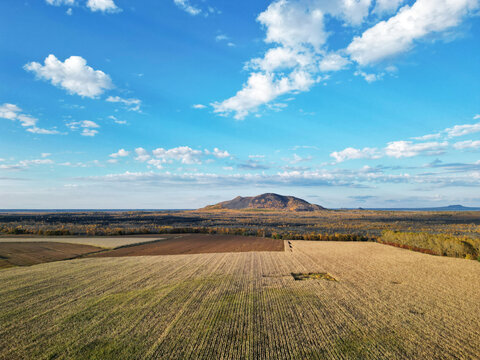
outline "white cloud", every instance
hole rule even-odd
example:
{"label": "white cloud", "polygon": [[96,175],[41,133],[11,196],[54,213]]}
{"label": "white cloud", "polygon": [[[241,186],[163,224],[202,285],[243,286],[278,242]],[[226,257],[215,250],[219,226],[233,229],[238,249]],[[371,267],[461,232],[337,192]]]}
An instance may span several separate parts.
{"label": "white cloud", "polygon": [[257,20],[265,29],[266,33],[265,42],[274,45],[271,49],[267,50],[262,58],[254,58],[247,63],[246,68],[252,70],[247,81],[239,91],[232,97],[221,102],[215,102],[211,104],[218,115],[227,115],[232,114],[237,119],[242,119],[251,113],[257,112],[260,106],[269,103],[280,96],[291,93],[308,91],[313,85],[321,80],[317,72],[340,70],[348,64],[348,60],[338,54],[327,54],[324,48],[329,34],[325,27],[325,16],[329,15],[341,19],[349,25],[359,25],[367,15],[371,0],[341,0],[336,2],[319,0],[277,0],[270,4],[267,9],[258,16]]}
{"label": "white cloud", "polygon": [[[215,148],[211,151],[205,149],[204,151],[192,149],[188,146],[181,146],[169,149],[161,148],[154,149],[151,153],[145,149],[140,147],[135,149],[136,156],[135,159],[140,162],[145,162],[148,164],[161,169],[163,164],[172,163],[177,160],[183,164],[191,165],[194,164],[202,164],[202,157],[207,156],[211,156],[220,159],[231,157],[231,155],[228,151]],[[207,162],[214,161],[210,157]]]}
{"label": "white cloud", "polygon": [[471,14],[479,5],[479,0],[418,0],[411,6],[407,5],[400,9],[398,13],[386,21],[382,21],[367,30],[360,37],[355,37],[346,50],[353,60],[362,65],[366,65],[380,61],[384,59],[407,51],[413,46],[415,41],[420,39],[431,33],[441,32],[456,26],[460,23],[465,16]]}
{"label": "white cloud", "polygon": [[476,141],[471,140],[467,140],[467,141],[458,142],[453,145],[455,149],[461,150],[468,149],[474,150],[479,149],[480,149],[480,140],[474,140]]}
{"label": "white cloud", "polygon": [[344,69],[350,62],[349,60],[342,56],[338,54],[334,53],[330,53],[323,57],[319,64],[319,67],[322,72],[337,71]]}
{"label": "white cloud", "polygon": [[162,169],[163,167],[163,165],[161,165],[165,162],[161,159],[151,159],[147,161],[148,164],[157,168],[158,169]]}
{"label": "white cloud", "polygon": [[303,157],[298,155],[295,152],[291,158],[282,158],[282,160],[291,164],[297,164],[301,162],[304,162],[312,160],[312,157],[310,156]]}
{"label": "white cloud", "polygon": [[455,125],[454,127],[445,129],[444,131],[447,135],[449,138],[462,136],[474,133],[480,132],[480,123],[475,123],[477,124],[473,124]]}
{"label": "white cloud", "polygon": [[88,128],[84,128],[86,129],[83,129],[81,135],[84,136],[92,137],[96,135],[97,133],[98,135],[98,131],[93,129]]}
{"label": "white cloud", "polygon": [[148,152],[144,148],[140,147],[135,149],[136,156],[135,160],[142,162],[144,162],[150,159],[151,157]]}
{"label": "white cloud", "polygon": [[46,1],[49,5],[58,6],[65,5],[72,6],[76,4],[75,1],[76,0],[46,0]]}
{"label": "white cloud", "polygon": [[21,108],[13,104],[5,103],[2,105],[0,105],[0,118],[7,119],[13,121],[19,121],[23,127],[25,127],[28,132],[39,134],[59,134],[58,130],[50,130],[39,128],[36,126],[38,119],[33,117],[29,115],[24,114]]}
{"label": "white cloud", "polygon": [[230,37],[224,34],[220,34],[216,36],[215,39],[217,42],[221,42],[224,41],[227,45],[227,46],[231,47],[235,47],[236,45],[231,40],[230,42]]}
{"label": "white cloud", "polygon": [[95,70],[89,66],[84,58],[77,56],[71,56],[63,62],[59,60],[52,54],[45,59],[44,66],[37,62],[32,62],[25,65],[23,69],[33,72],[40,79],[48,80],[54,85],[64,89],[71,94],[76,94],[85,97],[94,98],[104,93],[105,90],[111,89],[113,85],[109,76],[100,70]]}
{"label": "white cloud", "polygon": [[[296,93],[310,90],[313,85],[325,79],[320,73],[338,71],[347,68],[350,63],[354,61],[362,66],[374,63],[409,50],[416,41],[432,33],[438,33],[458,25],[466,15],[471,15],[478,8],[480,0],[418,0],[412,5],[406,5],[387,21],[378,21],[380,17],[396,11],[405,0],[339,0],[335,1],[319,0],[275,0],[256,19],[263,26],[266,35],[264,41],[272,46],[262,57],[254,58],[247,62],[245,68],[251,71],[241,89],[233,96],[222,101],[213,102],[214,112],[223,116],[232,115],[237,119],[243,119],[250,114],[259,111],[261,106],[268,104],[278,97],[292,92]],[[331,25],[330,17],[338,19],[343,26],[335,30],[349,27],[348,34],[352,33],[351,28],[363,24],[367,18],[374,25],[352,40],[346,49],[330,52],[327,42],[331,32],[326,27]],[[354,75],[363,77],[368,83],[383,79],[384,73],[368,73],[358,69]],[[298,86],[290,79],[299,74],[308,81],[305,86]],[[391,65],[384,71],[396,73],[397,69]],[[226,40],[225,36],[220,34],[217,40]],[[279,86],[286,84],[290,86]]]}
{"label": "white cloud", "polygon": [[114,116],[112,115],[111,115],[107,117],[115,122],[115,123],[120,124],[125,124],[128,122],[125,120],[120,120]]}
{"label": "white cloud", "polygon": [[[419,137],[415,137],[412,139],[419,140],[425,140],[438,139],[442,138],[449,139],[455,137],[463,136],[475,133],[480,132],[480,123],[476,123],[474,124],[468,124],[456,125],[450,128],[447,128],[439,132],[431,134],[424,135]],[[477,114],[473,119],[476,120],[480,118]]]}
{"label": "white cloud", "polygon": [[410,141],[395,141],[393,142],[389,142],[385,150],[386,155],[392,157],[398,158],[407,157],[412,157],[420,155],[438,155],[444,153],[448,145],[448,142],[433,142],[421,143],[415,144]]}
{"label": "white cloud", "polygon": [[283,69],[289,69],[297,67],[305,67],[310,66],[313,62],[313,54],[305,49],[295,49],[287,47],[278,47],[267,50],[263,58],[254,58],[247,63],[246,68],[248,68],[270,72]]}
{"label": "white cloud", "polygon": [[273,75],[269,73],[252,73],[247,82],[239,92],[234,96],[220,103],[216,102],[211,104],[214,108],[214,112],[223,115],[234,113],[234,118],[238,120],[244,119],[248,114],[257,110],[259,106],[269,102],[281,95],[297,91],[307,91],[316,81],[308,72],[299,70],[293,72],[288,76],[284,76],[277,78]]}
{"label": "white cloud", "polygon": [[202,104],[194,104],[192,107],[196,109],[204,109],[208,106],[206,106]]}
{"label": "white cloud", "polygon": [[222,41],[227,40],[230,38],[226,35],[224,34],[220,34],[216,36],[215,39],[217,41]]}
{"label": "white cloud", "polygon": [[378,74],[380,75],[369,73],[371,74],[359,70],[354,73],[355,76],[360,76],[364,78],[368,83],[371,83],[376,81],[382,78],[383,74]]}
{"label": "white cloud", "polygon": [[41,157],[44,158],[46,158],[52,155],[51,153],[41,153]]}
{"label": "white cloud", "polygon": [[356,159],[377,159],[382,157],[377,148],[372,148],[366,147],[362,149],[358,149],[350,147],[338,152],[333,152],[329,155],[332,157],[339,163],[347,160]]}
{"label": "white cloud", "polygon": [[18,165],[22,166],[23,167],[28,167],[32,165],[45,165],[54,164],[54,162],[50,159],[36,159],[32,160],[25,160],[19,161]]}
{"label": "white cloud", "polygon": [[[117,7],[113,0],[86,0],[86,7],[90,9],[93,13],[98,11],[100,12],[111,13],[119,12],[122,10]],[[79,3],[75,0],[45,0],[50,5],[59,6],[63,5],[68,6],[75,6]],[[72,15],[71,14],[72,9],[68,9],[67,12],[68,15]]]}
{"label": "white cloud", "polygon": [[190,4],[189,0],[174,0],[175,5],[176,5],[183,10],[193,16],[198,15],[202,13],[202,10]]}
{"label": "white cloud", "polygon": [[121,149],[115,153],[110,154],[109,156],[113,158],[124,157],[125,157],[129,156],[130,152],[122,148],[123,149]]}
{"label": "white cloud", "polygon": [[266,42],[282,44],[284,46],[295,48],[302,44],[307,44],[318,49],[324,44],[327,38],[327,34],[324,29],[324,12],[320,9],[313,6],[309,6],[305,1],[295,1],[279,0],[270,4],[266,10],[259,15],[257,19],[266,29]]}
{"label": "white cloud", "polygon": [[142,103],[140,99],[132,98],[127,99],[119,97],[120,96],[110,96],[105,100],[108,102],[117,103],[121,103],[125,105],[127,107],[129,111],[132,111],[141,112],[140,108]]}
{"label": "white cloud", "polygon": [[[217,158],[227,158],[231,156],[231,155],[228,151],[224,150],[221,150],[217,148],[214,148],[212,155],[216,157]],[[208,154],[210,152],[207,150],[204,152]]]}
{"label": "white cloud", "polygon": [[379,14],[379,15],[390,14],[396,11],[398,8],[405,0],[376,0],[376,4],[374,9],[373,12]]}
{"label": "white cloud", "polygon": [[116,5],[113,0],[88,0],[86,5],[90,10],[94,12],[98,11],[103,12],[109,12],[109,13],[122,11]]}
{"label": "white cloud", "polygon": [[164,163],[171,162],[174,160],[180,161],[184,164],[201,164],[200,158],[202,155],[202,151],[193,149],[187,146],[181,146],[174,148],[170,149],[158,148],[152,151],[154,157],[160,160]]}
{"label": "white cloud", "polygon": [[85,121],[76,121],[68,123],[67,124],[68,127],[72,130],[76,130],[80,129],[82,130],[81,135],[84,136],[92,137],[98,134],[98,130],[94,130],[100,127],[98,124],[92,121],[88,120],[83,120]]}

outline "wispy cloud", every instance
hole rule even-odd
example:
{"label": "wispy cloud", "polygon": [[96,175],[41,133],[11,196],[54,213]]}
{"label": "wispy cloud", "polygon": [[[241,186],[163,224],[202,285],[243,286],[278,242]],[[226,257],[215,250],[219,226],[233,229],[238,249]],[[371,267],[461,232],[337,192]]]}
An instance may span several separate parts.
{"label": "wispy cloud", "polygon": [[141,112],[141,103],[142,103],[140,99],[132,98],[125,99],[118,96],[110,96],[105,100],[108,102],[116,103],[120,103],[124,105],[129,111]]}
{"label": "wispy cloud", "polygon": [[13,104],[6,103],[0,106],[0,118],[7,119],[7,120],[16,121],[20,122],[21,126],[25,128],[29,132],[37,134],[43,134],[47,135],[56,134],[60,133],[56,130],[50,130],[37,127],[38,119],[29,115],[25,114],[21,108]]}

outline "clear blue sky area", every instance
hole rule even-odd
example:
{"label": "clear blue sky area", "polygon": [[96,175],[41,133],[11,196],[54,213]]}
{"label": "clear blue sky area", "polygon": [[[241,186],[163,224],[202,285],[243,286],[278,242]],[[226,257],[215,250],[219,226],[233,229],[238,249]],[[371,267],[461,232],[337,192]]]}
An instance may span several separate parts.
{"label": "clear blue sky area", "polygon": [[0,4],[0,208],[195,208],[235,197],[271,192],[300,197],[327,207],[426,207],[461,203],[467,206],[480,206],[480,0],[336,0],[219,1],[209,0],[2,0]]}

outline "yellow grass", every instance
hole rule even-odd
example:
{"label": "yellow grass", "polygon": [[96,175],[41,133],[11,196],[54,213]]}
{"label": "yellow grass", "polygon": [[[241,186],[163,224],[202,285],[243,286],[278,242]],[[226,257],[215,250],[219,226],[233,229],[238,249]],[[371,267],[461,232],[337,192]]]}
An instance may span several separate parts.
{"label": "yellow grass", "polygon": [[[293,246],[284,252],[238,253],[79,259],[0,271],[0,359],[253,359],[477,359],[480,352],[480,262],[454,258],[437,257],[373,243],[353,243],[292,241]],[[291,273],[328,273],[337,280],[313,279],[295,282]]]}

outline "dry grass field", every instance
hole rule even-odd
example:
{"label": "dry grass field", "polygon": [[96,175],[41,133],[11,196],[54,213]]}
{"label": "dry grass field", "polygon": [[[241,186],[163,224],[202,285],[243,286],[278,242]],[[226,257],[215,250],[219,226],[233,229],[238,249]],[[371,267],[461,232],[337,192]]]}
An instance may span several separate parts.
{"label": "dry grass field", "polygon": [[10,242],[54,242],[78,244],[89,245],[104,248],[115,248],[130,245],[153,241],[165,238],[168,238],[168,235],[137,235],[135,236],[109,236],[93,237],[71,236],[65,237],[61,236],[55,237],[38,237],[32,236],[28,237],[24,236],[8,236],[0,237],[0,244]]}
{"label": "dry grass field", "polygon": [[[0,271],[0,359],[346,359],[477,359],[480,352],[480,262],[428,255],[374,243],[316,242],[293,241],[286,244],[284,252],[256,252],[76,259]],[[308,274],[297,281],[291,274]]]}

